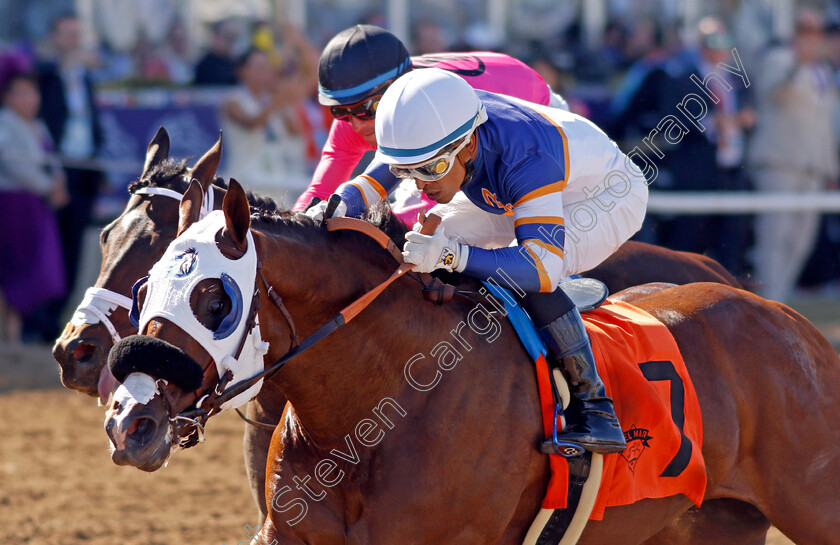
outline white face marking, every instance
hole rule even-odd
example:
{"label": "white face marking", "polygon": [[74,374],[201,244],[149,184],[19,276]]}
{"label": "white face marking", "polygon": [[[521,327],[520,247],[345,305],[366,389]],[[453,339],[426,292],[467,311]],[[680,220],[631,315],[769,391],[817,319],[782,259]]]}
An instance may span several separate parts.
{"label": "white face marking", "polygon": [[125,448],[126,431],[123,422],[136,405],[146,404],[159,394],[157,382],[153,377],[143,373],[131,373],[112,395],[112,401],[106,414],[106,427],[109,420],[113,420],[114,430],[110,448],[112,452],[117,448]]}
{"label": "white face marking", "polygon": [[114,394],[114,401],[119,402],[122,407],[137,404],[147,404],[154,396],[159,394],[156,379],[144,373],[135,372],[128,375],[123,384],[119,386]]}

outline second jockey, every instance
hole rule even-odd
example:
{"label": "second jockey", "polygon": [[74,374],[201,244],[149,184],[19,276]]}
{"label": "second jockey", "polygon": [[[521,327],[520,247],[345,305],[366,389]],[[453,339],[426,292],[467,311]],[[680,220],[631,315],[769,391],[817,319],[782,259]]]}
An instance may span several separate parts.
{"label": "second jockey", "polygon": [[[507,55],[486,52],[468,53],[447,53],[410,57],[403,43],[390,32],[374,25],[357,25],[336,34],[325,47],[319,61],[319,103],[329,107],[335,119],[310,186],[298,199],[293,210],[302,211],[314,196],[325,201],[343,182],[347,182],[364,154],[376,149],[374,121],[377,106],[383,93],[397,77],[414,69],[432,67],[443,68],[461,76],[475,88],[513,96],[540,104],[566,108],[565,101],[552,92],[540,75],[523,63]],[[395,178],[380,164],[370,166],[364,173],[349,182],[368,203],[383,198],[387,195],[383,188],[395,186]],[[401,218],[412,223],[418,211],[424,211],[434,204],[426,197],[418,194],[410,183],[400,189],[395,209]]]}

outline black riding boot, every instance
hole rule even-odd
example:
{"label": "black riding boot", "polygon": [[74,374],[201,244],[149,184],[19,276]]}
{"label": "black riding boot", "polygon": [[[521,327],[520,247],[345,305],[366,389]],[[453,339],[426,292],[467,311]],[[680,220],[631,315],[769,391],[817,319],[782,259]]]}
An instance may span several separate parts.
{"label": "black riding boot", "polygon": [[[606,394],[604,386],[598,374],[588,335],[579,312],[565,294],[559,288],[550,294],[529,294],[525,300],[525,307],[531,316],[549,350],[556,360],[565,370],[570,380],[570,388],[579,418],[559,434],[557,440],[577,444],[589,451],[605,454],[623,451],[627,446],[611,400]],[[547,438],[548,447],[554,452],[552,440]]]}

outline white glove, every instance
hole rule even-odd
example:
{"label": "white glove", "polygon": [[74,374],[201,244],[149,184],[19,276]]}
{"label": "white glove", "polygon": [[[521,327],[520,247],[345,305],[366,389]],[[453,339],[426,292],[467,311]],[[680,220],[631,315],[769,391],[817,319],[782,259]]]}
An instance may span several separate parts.
{"label": "white glove", "polygon": [[[323,221],[324,213],[328,204],[328,200],[322,200],[304,212],[305,214],[317,222]],[[347,205],[342,200],[336,208],[335,212],[333,213],[332,217],[342,217],[346,216],[347,210]]]}
{"label": "white glove", "polygon": [[410,231],[405,236],[407,242],[404,247],[403,256],[405,261],[416,265],[414,269],[416,272],[427,273],[440,268],[444,269],[450,272],[461,272],[466,266],[469,251],[467,246],[451,240],[445,236],[441,228],[431,236],[423,235],[416,231]]}

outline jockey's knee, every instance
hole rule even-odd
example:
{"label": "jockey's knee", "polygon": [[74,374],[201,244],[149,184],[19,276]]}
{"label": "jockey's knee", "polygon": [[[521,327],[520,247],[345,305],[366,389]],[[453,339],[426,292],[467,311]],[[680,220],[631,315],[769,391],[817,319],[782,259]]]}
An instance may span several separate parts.
{"label": "jockey's knee", "polygon": [[562,289],[555,287],[555,290],[551,292],[531,293],[526,294],[522,302],[525,309],[538,329],[549,324],[559,317],[574,309],[574,303]]}

